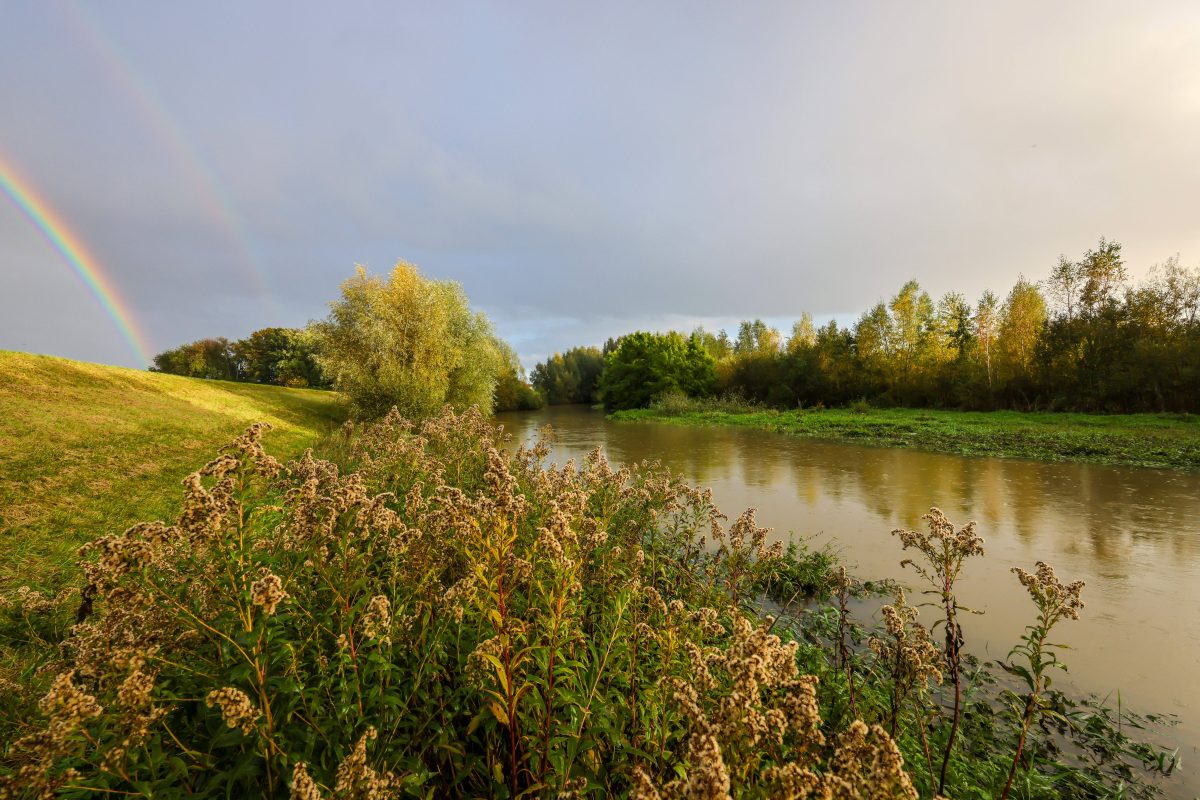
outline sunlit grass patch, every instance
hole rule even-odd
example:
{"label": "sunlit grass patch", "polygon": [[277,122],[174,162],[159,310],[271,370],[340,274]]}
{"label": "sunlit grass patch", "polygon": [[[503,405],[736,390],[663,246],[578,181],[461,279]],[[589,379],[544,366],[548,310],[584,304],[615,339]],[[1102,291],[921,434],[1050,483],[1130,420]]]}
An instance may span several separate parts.
{"label": "sunlit grass patch", "polygon": [[280,457],[293,457],[343,420],[345,405],[337,393],[250,384],[199,380],[12,352],[0,352],[0,553],[0,590],[23,583],[53,587],[71,571],[77,546],[99,534],[119,532],[140,519],[171,517],[178,512],[178,482],[208,453],[254,421],[268,421],[274,428],[265,441],[269,450]]}

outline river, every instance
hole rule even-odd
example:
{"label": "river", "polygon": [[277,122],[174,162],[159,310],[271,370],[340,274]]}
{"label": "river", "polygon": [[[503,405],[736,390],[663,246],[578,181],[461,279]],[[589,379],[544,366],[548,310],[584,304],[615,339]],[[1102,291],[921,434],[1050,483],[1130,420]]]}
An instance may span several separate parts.
{"label": "river", "polygon": [[858,578],[893,578],[916,589],[916,576],[899,567],[904,555],[893,528],[917,528],[929,506],[938,506],[958,525],[976,519],[987,556],[969,560],[959,581],[961,604],[985,612],[962,619],[968,650],[984,658],[1004,657],[1033,616],[1034,606],[1009,568],[1016,565],[1032,571],[1038,559],[1053,565],[1062,581],[1086,580],[1081,620],[1061,622],[1054,638],[1071,646],[1064,656],[1071,673],[1055,677],[1055,686],[1110,696],[1130,708],[1178,715],[1181,724],[1154,737],[1162,744],[1180,748],[1183,770],[1166,784],[1172,797],[1200,794],[1200,726],[1196,716],[1200,695],[1200,474],[1167,471],[947,455],[906,449],[864,447],[739,428],[689,427],[657,423],[612,423],[596,410],[572,406],[497,415],[516,441],[529,440],[547,423],[555,430],[551,459],[561,463],[601,446],[612,462],[630,463],[653,458],[698,484],[711,487],[718,504],[731,519],[747,507],[757,508],[759,524],[771,527],[776,538],[801,537],[816,547],[831,546]]}

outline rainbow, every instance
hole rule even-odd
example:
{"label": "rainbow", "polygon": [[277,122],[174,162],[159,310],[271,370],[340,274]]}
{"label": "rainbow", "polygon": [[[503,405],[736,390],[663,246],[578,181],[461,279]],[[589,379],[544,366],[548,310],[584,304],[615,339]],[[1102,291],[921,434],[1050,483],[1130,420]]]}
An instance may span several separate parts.
{"label": "rainbow", "polygon": [[42,233],[50,244],[63,257],[91,291],[142,364],[149,364],[151,360],[145,337],[137,324],[131,311],[97,261],[88,251],[83,243],[47,203],[43,201],[6,161],[0,155],[0,188]]}
{"label": "rainbow", "polygon": [[193,190],[192,196],[206,206],[209,218],[222,228],[230,242],[240,252],[243,269],[252,290],[257,293],[272,314],[277,310],[253,237],[245,221],[224,189],[221,181],[168,110],[151,86],[100,23],[82,3],[60,3],[61,17],[91,52],[114,87],[131,104],[142,124],[171,155],[187,174]]}

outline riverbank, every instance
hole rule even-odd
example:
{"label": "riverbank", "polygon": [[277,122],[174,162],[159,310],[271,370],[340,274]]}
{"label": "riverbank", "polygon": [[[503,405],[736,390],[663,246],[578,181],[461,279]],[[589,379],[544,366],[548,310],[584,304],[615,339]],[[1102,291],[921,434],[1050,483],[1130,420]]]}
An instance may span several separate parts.
{"label": "riverbank", "polygon": [[1168,414],[1102,415],[1069,413],[975,412],[917,409],[827,409],[780,411],[776,410],[685,410],[652,408],[615,412],[609,419],[630,422],[659,422],[689,426],[739,426],[809,437],[889,447],[908,447],[961,455],[1024,458],[1051,461],[1070,461],[1200,471],[1200,416]]}

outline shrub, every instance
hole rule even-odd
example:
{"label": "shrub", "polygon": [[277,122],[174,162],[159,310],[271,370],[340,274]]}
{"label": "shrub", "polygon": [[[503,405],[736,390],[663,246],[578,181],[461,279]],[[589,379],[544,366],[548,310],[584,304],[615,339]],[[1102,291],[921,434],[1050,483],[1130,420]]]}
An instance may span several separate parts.
{"label": "shrub", "polygon": [[646,407],[655,398],[667,392],[680,392],[688,396],[707,396],[716,389],[715,363],[697,335],[687,338],[676,332],[664,334],[639,332],[622,337],[607,357],[599,383],[600,398],[606,407],[615,410]]}
{"label": "shrub", "polygon": [[[88,544],[84,565],[93,606],[64,642],[39,725],[12,744],[0,797],[22,790],[78,796],[101,792],[201,796],[350,797],[553,794],[693,797],[719,788],[750,797],[778,796],[801,786],[886,785],[914,797],[895,744],[882,730],[858,723],[826,742],[816,699],[817,679],[799,672],[795,649],[740,607],[778,553],[748,511],[726,530],[710,496],[655,468],[613,469],[596,450],[581,468],[543,469],[541,448],[506,453],[498,434],[478,412],[446,413],[418,426],[393,413],[353,439],[359,471],[347,474],[309,454],[284,468],[262,451],[257,425],[187,481],[183,510],[176,524],[146,523]],[[705,550],[700,535],[714,536],[716,550]]]}

